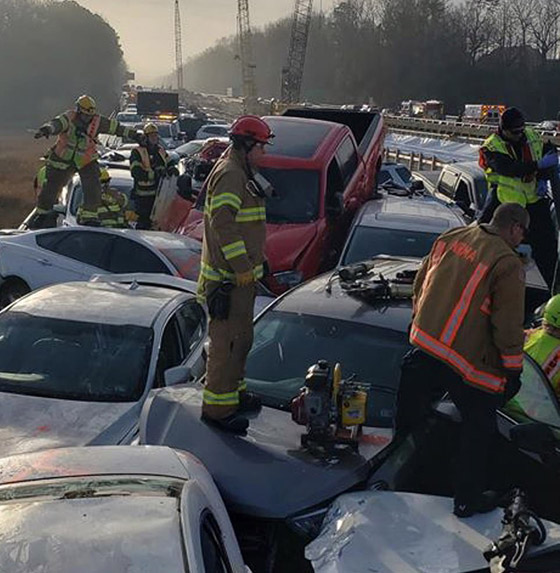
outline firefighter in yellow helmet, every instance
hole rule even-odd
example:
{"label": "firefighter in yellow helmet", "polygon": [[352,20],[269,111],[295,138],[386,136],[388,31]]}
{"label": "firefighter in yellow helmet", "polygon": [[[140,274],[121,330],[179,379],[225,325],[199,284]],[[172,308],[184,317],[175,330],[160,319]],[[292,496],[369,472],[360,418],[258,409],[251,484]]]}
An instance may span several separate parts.
{"label": "firefighter in yellow helmet", "polygon": [[98,163],[97,138],[98,134],[108,134],[136,140],[138,136],[134,130],[123,126],[117,121],[98,114],[95,100],[87,95],[82,95],[75,101],[75,109],[66,111],[41,127],[35,134],[35,139],[57,135],[57,141],[48,154],[46,166],[46,183],[38,194],[37,205],[33,217],[29,224],[32,229],[41,228],[50,225],[52,208],[60,192],[76,172],[80,174],[84,196],[84,203],[78,213],[78,224],[98,226],[101,204],[100,168]]}
{"label": "firefighter in yellow helmet", "polygon": [[99,216],[100,222],[103,227],[116,228],[127,228],[128,226],[125,214],[125,210],[129,200],[125,194],[110,186],[111,178],[109,172],[106,168],[102,168],[100,174],[100,180],[102,189],[101,196],[102,203]]}
{"label": "firefighter in yellow helmet", "polygon": [[152,227],[151,215],[157,192],[161,179],[167,175],[178,175],[178,170],[171,162],[169,156],[159,141],[158,126],[153,123],[147,123],[143,130],[144,137],[139,146],[132,150],[130,158],[130,168],[134,183],[133,193],[138,229],[148,229]]}
{"label": "firefighter in yellow helmet", "polygon": [[557,396],[560,398],[560,295],[555,295],[546,304],[543,316],[543,323],[541,327],[527,332],[524,347],[524,351],[538,363],[549,379]]}

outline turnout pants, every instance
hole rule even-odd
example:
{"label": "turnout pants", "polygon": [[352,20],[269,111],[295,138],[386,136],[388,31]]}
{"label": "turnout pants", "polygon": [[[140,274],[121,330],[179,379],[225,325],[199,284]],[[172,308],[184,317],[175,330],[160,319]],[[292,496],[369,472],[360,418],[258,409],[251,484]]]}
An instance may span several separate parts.
{"label": "turnout pants", "polygon": [[489,458],[496,436],[496,411],[501,399],[501,395],[489,394],[465,383],[459,374],[445,364],[418,349],[412,349],[403,359],[400,384],[397,398],[396,433],[403,437],[424,422],[430,411],[432,401],[445,391],[449,392],[451,398],[459,410],[462,418],[455,471],[455,499],[459,504],[474,504],[486,488]]}
{"label": "turnout pants", "polygon": [[[526,208],[530,216],[530,226],[525,240],[531,247],[534,260],[539,270],[549,287],[552,287],[557,259],[557,239],[556,232],[550,209],[550,203],[548,199],[541,199],[535,203],[528,204]],[[493,188],[489,193],[483,209],[478,219],[479,223],[489,223],[496,209],[500,204]]]}
{"label": "turnout pants", "polygon": [[135,210],[138,218],[136,228],[143,230],[148,230],[152,228],[152,224],[151,215],[156,196],[155,193],[153,195],[141,196],[136,195],[134,199]]}
{"label": "turnout pants", "polygon": [[246,385],[244,379],[246,359],[253,343],[253,318],[255,291],[255,286],[235,287],[231,292],[229,317],[225,320],[209,319],[209,348],[207,360],[206,377],[203,404],[203,414],[215,419],[221,419],[231,415],[238,409],[240,394],[246,390]]}
{"label": "turnout pants", "polygon": [[62,189],[70,180],[76,171],[79,173],[83,191],[83,209],[95,213],[101,204],[101,194],[100,171],[99,165],[97,161],[93,161],[79,170],[72,165],[65,169],[58,169],[47,163],[46,172],[46,181],[39,193],[37,201],[37,206],[40,210],[47,211],[51,210],[58,199]]}

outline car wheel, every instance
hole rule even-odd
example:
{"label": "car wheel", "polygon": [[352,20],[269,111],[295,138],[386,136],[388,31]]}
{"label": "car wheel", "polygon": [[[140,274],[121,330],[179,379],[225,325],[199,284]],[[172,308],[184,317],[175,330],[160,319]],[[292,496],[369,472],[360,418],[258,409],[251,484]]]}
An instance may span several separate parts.
{"label": "car wheel", "polygon": [[0,289],[0,308],[4,308],[16,300],[31,292],[31,290],[25,281],[17,278],[11,278],[4,283]]}

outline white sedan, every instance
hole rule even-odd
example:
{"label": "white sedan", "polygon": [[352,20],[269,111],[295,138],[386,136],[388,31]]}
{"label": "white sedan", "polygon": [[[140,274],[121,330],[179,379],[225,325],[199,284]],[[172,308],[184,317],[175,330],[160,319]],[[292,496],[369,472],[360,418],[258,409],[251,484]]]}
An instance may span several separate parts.
{"label": "white sedan", "polygon": [[110,447],[68,448],[12,457],[0,460],[0,571],[12,573],[74,573],[78,571],[90,573],[151,573],[157,571],[169,573],[247,573],[231,523],[219,493],[209,473],[193,455],[163,447]]}
{"label": "white sedan", "polygon": [[50,286],[25,296],[0,313],[0,456],[66,446],[128,444],[136,439],[141,409],[152,389],[187,382],[202,374],[204,369],[203,348],[207,333],[207,315],[184,280],[165,276],[159,285],[156,276],[138,275],[113,282],[107,277],[90,282],[67,283]]}
{"label": "white sedan", "polygon": [[184,236],[162,232],[83,227],[64,227],[0,236],[0,307],[4,307],[28,292],[47,285],[78,280],[88,280],[92,275],[102,273],[158,273],[178,276],[196,282],[199,273],[201,252],[201,243]]}

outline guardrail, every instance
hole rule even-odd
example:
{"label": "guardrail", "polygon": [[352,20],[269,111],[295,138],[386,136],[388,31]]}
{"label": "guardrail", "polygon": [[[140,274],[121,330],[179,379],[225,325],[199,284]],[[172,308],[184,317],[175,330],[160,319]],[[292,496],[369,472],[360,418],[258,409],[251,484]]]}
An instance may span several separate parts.
{"label": "guardrail", "polygon": [[[483,141],[496,129],[496,125],[465,123],[456,121],[442,120],[408,117],[389,115],[384,115],[384,120],[389,130],[397,133],[412,134],[423,134],[463,141],[471,143],[479,143]],[[536,129],[545,139],[560,147],[560,132],[554,130],[554,132]]]}
{"label": "guardrail", "polygon": [[443,162],[435,156],[426,156],[422,153],[404,152],[398,149],[393,149],[385,148],[384,153],[384,159],[407,165],[411,171],[433,171],[442,169],[444,165],[445,165],[454,161]]}

